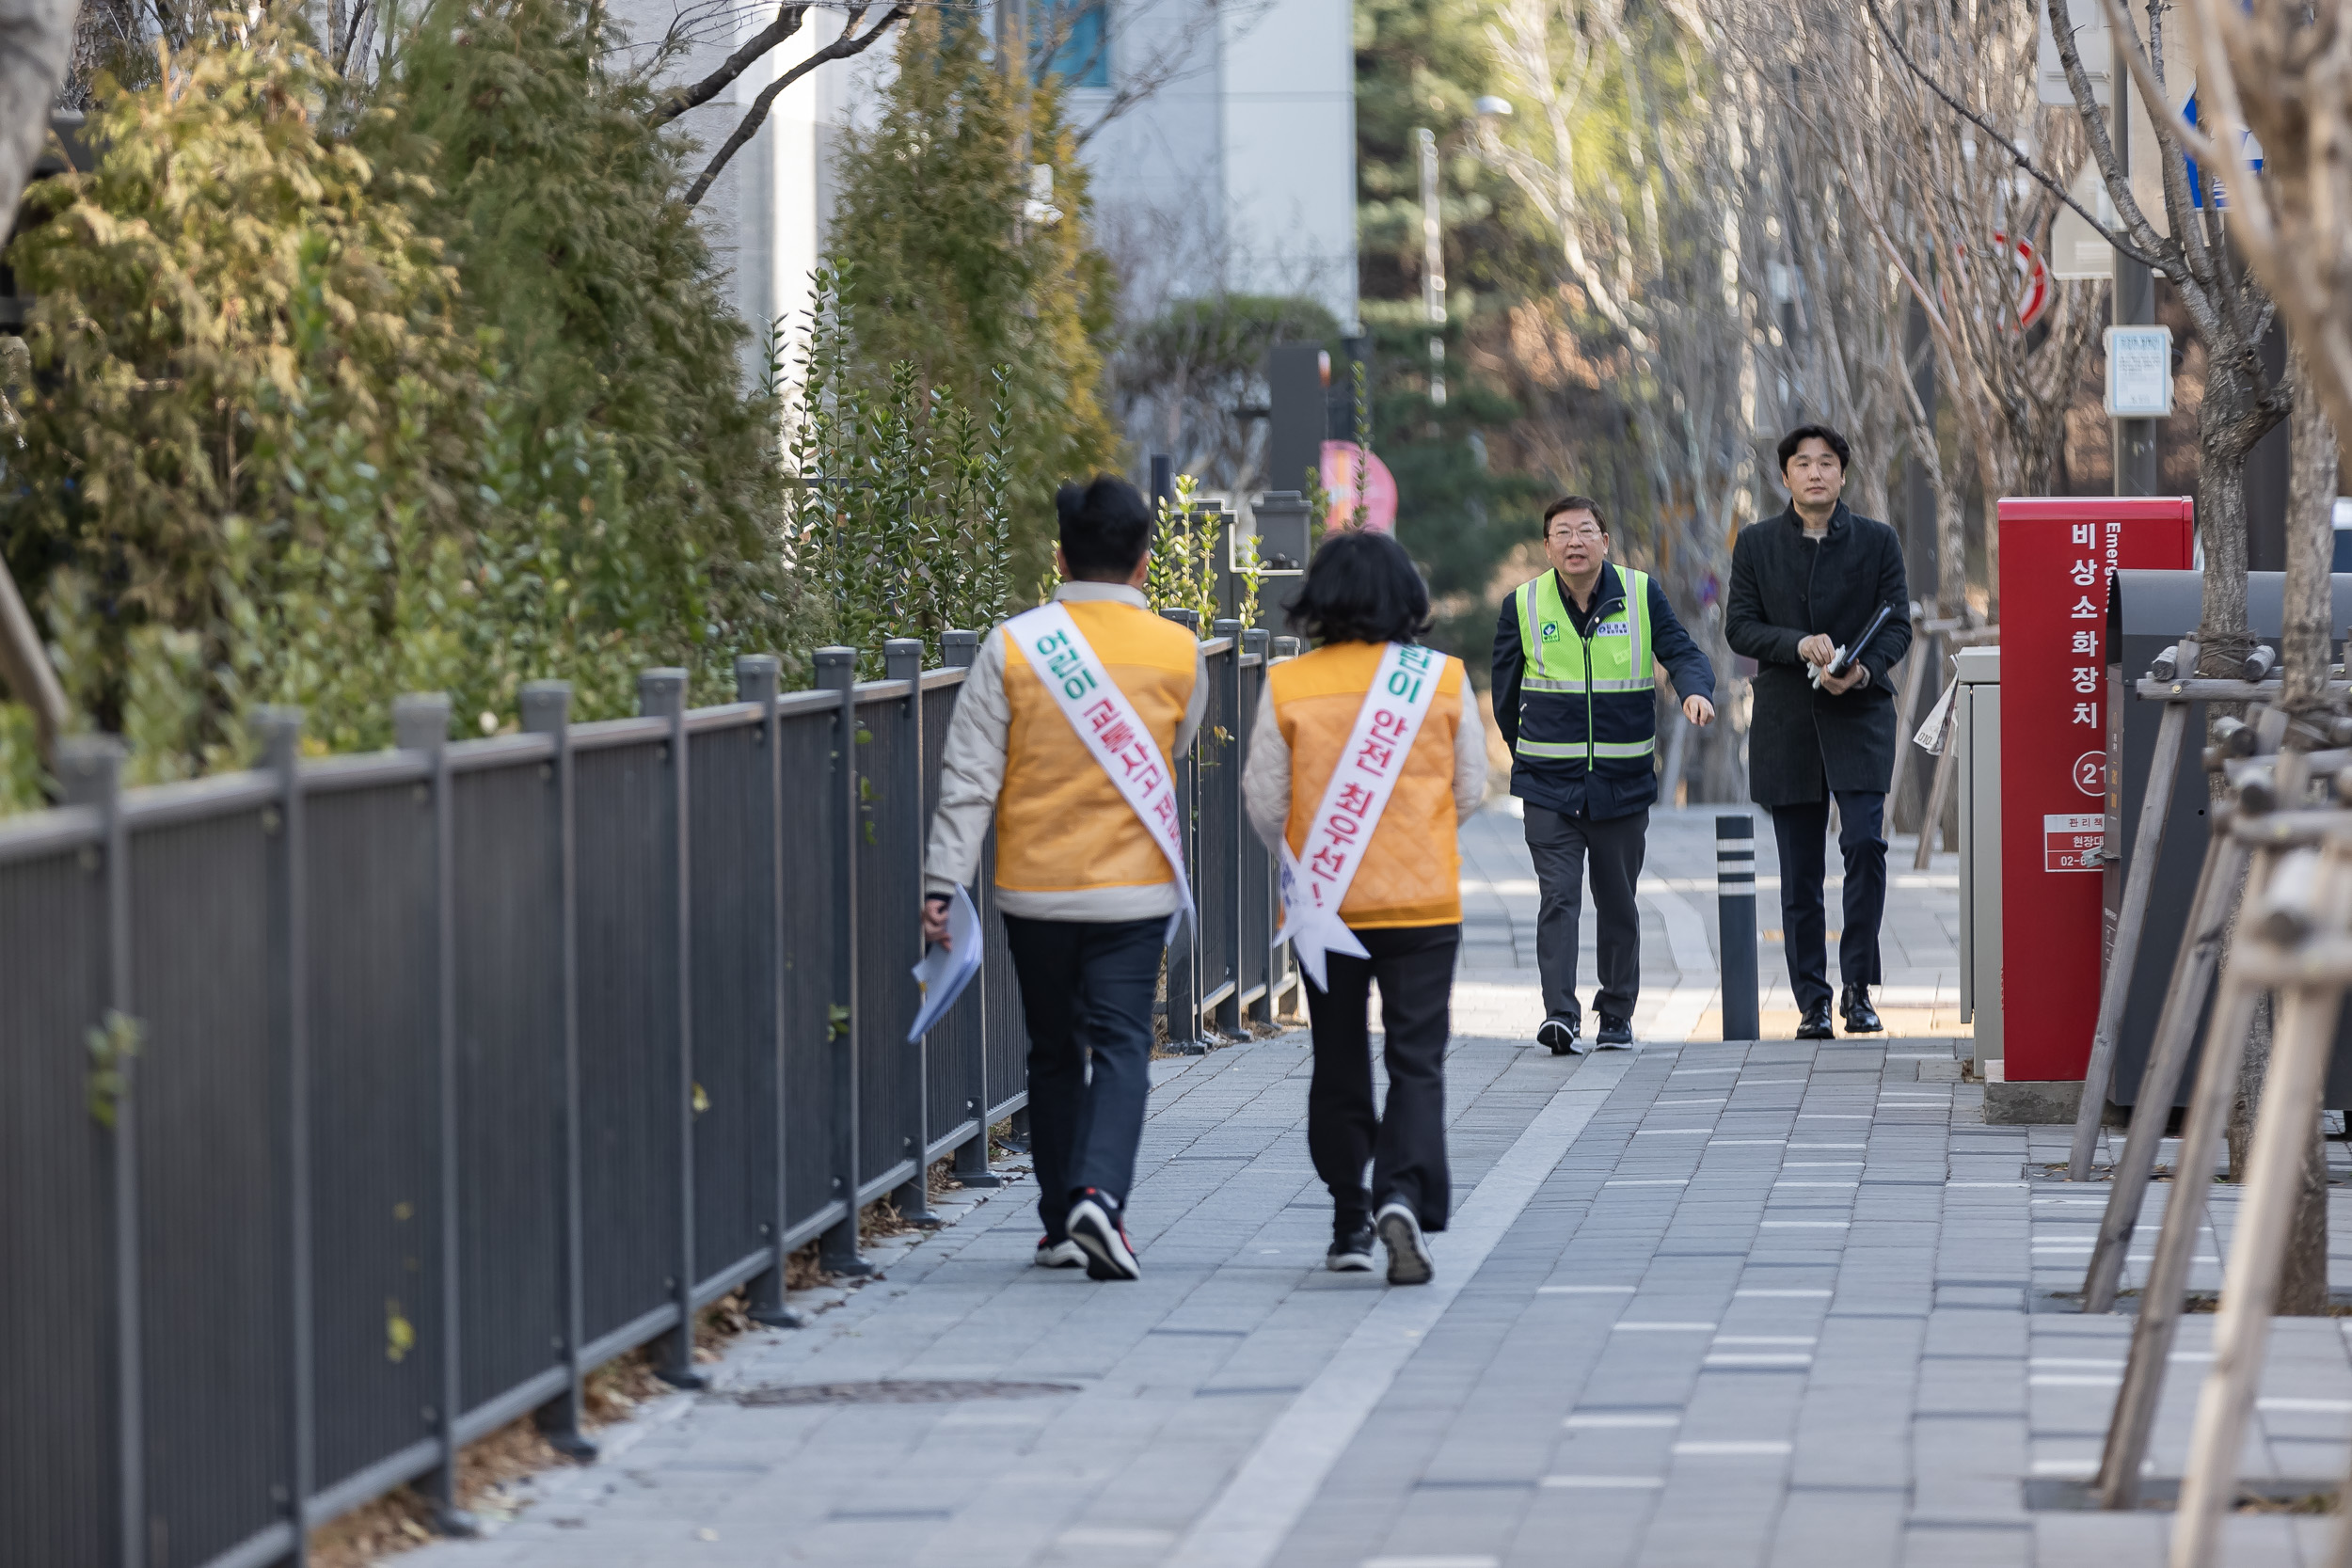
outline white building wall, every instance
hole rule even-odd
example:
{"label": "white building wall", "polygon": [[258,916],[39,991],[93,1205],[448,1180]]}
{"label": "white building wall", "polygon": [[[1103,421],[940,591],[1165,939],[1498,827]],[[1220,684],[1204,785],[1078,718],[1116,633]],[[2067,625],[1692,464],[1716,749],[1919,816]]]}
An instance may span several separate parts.
{"label": "white building wall", "polygon": [[1351,9],[1344,0],[1276,0],[1254,21],[1240,12],[1228,13],[1221,66],[1221,113],[1227,224],[1235,245],[1226,286],[1248,293],[1306,293],[1321,299],[1343,325],[1357,317],[1356,182]]}
{"label": "white building wall", "polygon": [[[1161,77],[1151,95],[1098,128],[1081,152],[1090,173],[1098,239],[1124,275],[1126,311],[1147,317],[1175,299],[1222,291],[1312,294],[1348,324],[1356,310],[1355,176],[1350,4],[1335,0],[1110,0],[1112,89],[1072,89],[1065,105],[1073,127],[1095,126],[1123,83]],[[830,163],[843,125],[871,107],[890,68],[887,40],[866,56],[819,68],[783,92],[758,135],[729,164],[702,204],[713,253],[732,274],[738,307],[754,335],[743,358],[747,376],[758,373],[764,328],[780,318],[790,341],[805,331],[809,287],[835,196]],[[682,126],[703,145],[692,165],[707,160],[774,76],[838,35],[840,13],[813,8],[805,29],[707,105],[682,118]],[[773,17],[772,8],[738,11],[731,34],[704,39],[678,63],[676,80],[695,80]],[[619,32],[643,51],[660,39],[676,13],[676,0],[611,0]]]}

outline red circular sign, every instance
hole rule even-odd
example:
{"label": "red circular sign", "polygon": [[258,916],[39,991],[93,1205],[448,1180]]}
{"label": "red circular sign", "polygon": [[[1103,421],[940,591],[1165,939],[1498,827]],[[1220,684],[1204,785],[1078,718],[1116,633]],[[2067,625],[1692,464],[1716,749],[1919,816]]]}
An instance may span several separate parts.
{"label": "red circular sign", "polygon": [[2103,750],[2083,752],[2073,764],[2073,777],[2076,787],[2085,795],[2103,799],[2106,793],[2106,754]]}

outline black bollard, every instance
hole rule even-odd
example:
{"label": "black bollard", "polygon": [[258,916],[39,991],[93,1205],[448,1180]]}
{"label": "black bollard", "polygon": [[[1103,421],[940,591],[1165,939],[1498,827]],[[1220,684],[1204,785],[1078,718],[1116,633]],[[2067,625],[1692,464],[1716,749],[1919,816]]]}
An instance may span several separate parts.
{"label": "black bollard", "polygon": [[1718,908],[1721,960],[1723,1038],[1727,1041],[1756,1040],[1760,1036],[1756,894],[1756,850],[1753,818],[1747,815],[1723,815],[1716,817]]}

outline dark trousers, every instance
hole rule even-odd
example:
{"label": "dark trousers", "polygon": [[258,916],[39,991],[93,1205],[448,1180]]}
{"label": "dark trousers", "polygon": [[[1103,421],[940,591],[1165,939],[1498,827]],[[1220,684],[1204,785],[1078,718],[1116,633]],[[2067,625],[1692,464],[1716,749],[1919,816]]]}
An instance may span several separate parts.
{"label": "dark trousers", "polygon": [[[1336,1227],[1353,1229],[1392,1198],[1408,1203],[1425,1232],[1444,1230],[1450,1212],[1450,1178],[1445,1138],[1443,1061],[1450,1030],[1450,993],[1460,934],[1459,925],[1354,931],[1371,958],[1327,954],[1328,992],[1306,984],[1312,1033],[1313,1069],[1309,1096],[1308,1143],[1314,1166],[1333,1196]],[[1384,1112],[1375,1115],[1368,1025],[1369,990],[1376,978],[1381,991],[1389,1091]],[[1370,1192],[1364,1184],[1367,1162],[1372,1166]]]}
{"label": "dark trousers", "polygon": [[1073,1192],[1093,1186],[1126,1206],[1148,1097],[1153,1007],[1168,918],[1112,923],[1045,921],[1006,915],[1003,922],[1020,986],[1028,1037],[1029,1121],[1041,1218],[1049,1239],[1063,1240]]}
{"label": "dark trousers", "polygon": [[[1829,800],[1770,807],[1779,851],[1784,948],[1794,996],[1801,1011],[1827,1005],[1833,997],[1827,974],[1824,879]],[[1835,795],[1840,819],[1839,843],[1844,861],[1843,924],[1839,945],[1839,974],[1844,984],[1878,985],[1881,978],[1878,937],[1885,900],[1887,846],[1883,835],[1883,792],[1840,791]]]}
{"label": "dark trousers", "polygon": [[1580,914],[1587,865],[1597,914],[1597,956],[1600,989],[1595,999],[1596,1011],[1630,1022],[1639,992],[1641,927],[1636,890],[1645,857],[1648,811],[1598,822],[1529,803],[1524,808],[1524,830],[1540,888],[1535,943],[1546,1015],[1576,1023],[1581,1017],[1577,993]]}

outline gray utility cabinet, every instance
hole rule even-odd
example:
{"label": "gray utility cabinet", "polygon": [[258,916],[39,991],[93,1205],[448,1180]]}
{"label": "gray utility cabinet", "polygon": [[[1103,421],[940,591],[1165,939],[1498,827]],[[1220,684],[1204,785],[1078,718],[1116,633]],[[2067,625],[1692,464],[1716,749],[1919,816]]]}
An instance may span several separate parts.
{"label": "gray utility cabinet", "polygon": [[[2103,970],[2111,947],[2150,771],[2163,704],[2137,699],[2133,689],[2163,648],[2194,631],[2201,614],[2201,578],[2195,570],[2121,570],[2109,596],[2106,858],[2104,865]],[[2180,956],[2180,945],[2209,835],[2209,799],[2201,757],[2207,716],[2204,704],[2192,705],[2142,936],[2118,1037],[2111,1101],[2127,1106],[2136,1103],[2168,982]],[[2282,625],[2283,574],[2249,573],[2249,625],[2252,636],[2276,643]],[[2352,1105],[2352,1053],[2344,1048],[2352,1032],[2352,1008],[2341,1021],[2324,1103],[2333,1110]],[[2331,625],[2342,629],[2352,617],[2352,573],[2333,576]],[[2175,1103],[2185,1106],[2195,1077],[2194,1060],[2182,1077]],[[2201,1013],[2199,1049],[2206,1026]]]}
{"label": "gray utility cabinet", "polygon": [[1980,1080],[1996,1080],[1987,1069],[2002,1061],[2000,728],[1999,648],[1965,648],[1957,655],[1952,734],[1947,743],[1955,748],[1954,781],[1959,829],[1962,1018],[1974,1026],[1974,1057]]}

